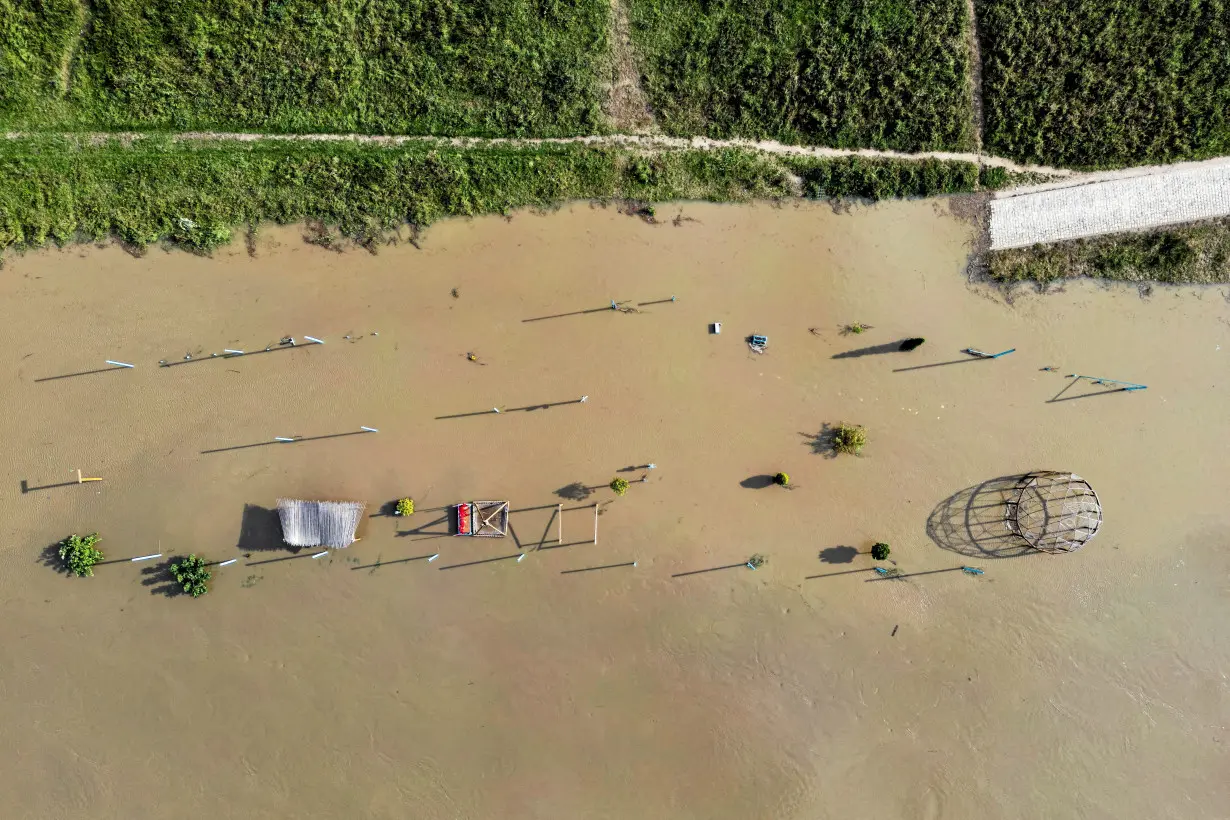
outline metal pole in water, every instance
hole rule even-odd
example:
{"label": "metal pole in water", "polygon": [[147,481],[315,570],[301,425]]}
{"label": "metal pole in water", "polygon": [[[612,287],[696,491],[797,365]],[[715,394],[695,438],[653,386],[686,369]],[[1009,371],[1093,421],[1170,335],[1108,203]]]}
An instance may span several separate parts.
{"label": "metal pole in water", "polygon": [[110,360],[105,360],[105,363],[111,365],[118,367],[125,368],[135,368],[135,364],[126,363],[118,361]]}
{"label": "metal pole in water", "polygon": [[133,562],[138,562],[152,559],[162,557],[162,553],[157,553],[159,554],[154,554],[137,557],[130,559],[132,563]]}
{"label": "metal pole in water", "polygon": [[361,431],[368,432],[379,432],[379,430],[371,427],[361,426]]}
{"label": "metal pole in water", "polygon": [[324,344],[325,342],[315,337],[305,335],[303,338],[316,344]]}
{"label": "metal pole in water", "polygon": [[329,554],[328,550],[317,553],[311,556],[314,559],[318,559],[325,556]]}
{"label": "metal pole in water", "polygon": [[295,440],[294,438],[286,437],[282,437],[278,436],[280,437],[275,437],[275,441],[284,442],[294,442]]}
{"label": "metal pole in water", "polygon": [[228,560],[217,564],[218,567],[222,567],[230,565],[236,563],[239,559],[230,559]]}

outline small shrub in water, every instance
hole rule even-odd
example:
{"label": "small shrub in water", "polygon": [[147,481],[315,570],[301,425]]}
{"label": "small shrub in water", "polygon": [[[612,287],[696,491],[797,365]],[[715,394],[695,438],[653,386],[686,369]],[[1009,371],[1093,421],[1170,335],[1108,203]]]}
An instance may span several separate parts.
{"label": "small shrub in water", "polygon": [[195,598],[208,592],[207,582],[211,579],[212,574],[207,567],[204,558],[192,554],[176,563],[172,563],[169,568],[170,573],[181,586],[184,592]]}
{"label": "small shrub in water", "polygon": [[410,498],[401,498],[396,502],[395,515],[400,516],[409,516],[414,514],[414,501]]}
{"label": "small shrub in water", "polygon": [[836,426],[833,437],[833,442],[835,450],[840,453],[847,453],[857,455],[865,445],[867,440],[866,430],[861,426],[842,423]]}
{"label": "small shrub in water", "polygon": [[887,559],[891,551],[889,544],[882,542],[876,542],[871,549],[871,554],[874,560],[881,561]]}
{"label": "small shrub in water", "polygon": [[96,532],[85,536],[74,534],[60,542],[59,555],[67,571],[80,577],[93,576],[93,567],[104,559],[104,555],[96,546],[100,539]]}
{"label": "small shrub in water", "polygon": [[617,477],[612,479],[609,486],[616,495],[623,496],[627,491],[630,483],[625,479],[621,477]]}
{"label": "small shrub in water", "polygon": [[767,562],[767,558],[760,554],[753,554],[746,563],[749,568],[754,570],[764,566]]}
{"label": "small shrub in water", "polygon": [[774,483],[784,487],[789,485],[790,479],[789,475],[783,472],[779,472],[774,477]]}

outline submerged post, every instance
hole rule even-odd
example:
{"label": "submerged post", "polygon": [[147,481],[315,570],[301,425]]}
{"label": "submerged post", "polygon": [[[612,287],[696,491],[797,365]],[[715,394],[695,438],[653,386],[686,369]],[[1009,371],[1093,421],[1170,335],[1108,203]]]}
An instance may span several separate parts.
{"label": "submerged post", "polygon": [[105,360],[105,363],[111,365],[122,368],[135,368],[135,364],[126,363],[118,361],[110,360]]}
{"label": "submerged post", "polygon": [[557,505],[558,509],[557,516],[558,514],[558,543],[561,544],[563,543],[562,536],[562,503]]}
{"label": "submerged post", "polygon": [[594,521],[593,542],[596,546],[598,542],[598,524],[599,506],[597,502],[594,506]]}
{"label": "submerged post", "polygon": [[130,559],[131,562],[138,562],[152,559],[162,557],[162,553],[160,553],[141,556]]}

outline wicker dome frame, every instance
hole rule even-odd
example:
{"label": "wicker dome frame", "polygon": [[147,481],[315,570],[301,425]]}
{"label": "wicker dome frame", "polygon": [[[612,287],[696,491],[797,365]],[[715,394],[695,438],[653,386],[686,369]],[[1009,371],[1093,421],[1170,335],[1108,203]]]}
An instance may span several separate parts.
{"label": "wicker dome frame", "polygon": [[1005,521],[1011,531],[1022,538],[1033,548],[1048,553],[1074,552],[1082,547],[1098,533],[1103,519],[1101,504],[1096,493],[1086,480],[1075,474],[1056,471],[1039,471],[1023,475],[1006,502]]}

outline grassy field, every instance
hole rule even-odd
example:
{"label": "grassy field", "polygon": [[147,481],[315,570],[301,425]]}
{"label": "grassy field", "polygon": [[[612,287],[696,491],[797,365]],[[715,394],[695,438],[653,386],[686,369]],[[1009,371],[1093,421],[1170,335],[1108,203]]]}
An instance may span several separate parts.
{"label": "grassy field", "polygon": [[906,150],[969,149],[973,142],[972,112],[967,87],[966,11],[963,0],[927,0],[918,4],[897,0],[865,0],[859,3],[756,0],[630,0],[633,42],[639,55],[648,97],[662,128],[670,134],[779,139],[786,142]]}
{"label": "grassy field", "polygon": [[976,0],[983,63],[984,141],[989,151],[1019,160],[1088,168],[1156,163],[1230,153],[1230,5],[1224,0],[1076,0],[1040,4],[1027,0]]}
{"label": "grassy field", "polygon": [[1003,283],[1033,282],[1043,286],[1074,277],[1087,277],[1135,282],[1144,282],[1208,284],[1230,282],[1230,218],[1141,234],[1116,235],[1036,247],[993,252],[989,260],[989,274],[993,280]]}
{"label": "grassy field", "polygon": [[59,110],[57,103],[64,91],[64,57],[77,36],[80,25],[80,5],[74,0],[0,0],[0,123],[40,111]]}
{"label": "grassy field", "polygon": [[347,132],[499,136],[515,135],[556,136],[602,132],[600,92],[609,13],[608,0],[345,0],[323,3],[312,0],[92,0],[88,28],[76,51],[68,88],[59,79],[62,57],[75,42],[77,3],[60,0],[0,0],[1,11],[4,41],[24,44],[14,57],[1,50],[6,80],[13,62],[18,90],[0,92],[0,124],[9,126],[138,130],[248,129],[278,132]]}
{"label": "grassy field", "polygon": [[506,212],[519,207],[550,207],[565,201],[623,199],[644,203],[677,200],[741,201],[754,198],[923,196],[972,190],[979,185],[979,167],[969,163],[913,162],[784,158],[751,151],[677,151],[651,155],[619,149],[578,146],[440,148],[421,144],[397,148],[350,144],[209,141],[193,143],[146,137],[127,147],[118,143],[89,146],[51,137],[0,143],[0,215],[0,250],[115,236],[137,249],[164,240],[204,252],[230,240],[234,229],[269,221],[286,223],[315,218],[368,245],[385,232],[410,225],[422,227],[447,216]]}

